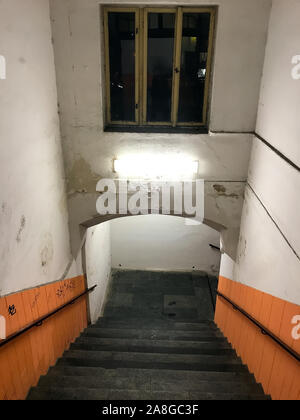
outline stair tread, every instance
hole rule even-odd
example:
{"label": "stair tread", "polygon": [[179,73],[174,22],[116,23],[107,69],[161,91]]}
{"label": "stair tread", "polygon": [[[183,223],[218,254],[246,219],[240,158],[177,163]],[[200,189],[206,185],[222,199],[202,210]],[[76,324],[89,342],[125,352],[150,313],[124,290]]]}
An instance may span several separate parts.
{"label": "stair tread", "polygon": [[193,354],[225,354],[235,354],[235,352],[227,342],[216,342],[212,341],[204,342],[190,341],[160,340],[138,339],[99,338],[95,337],[81,337],[76,342],[71,345],[71,350],[102,351],[136,352],[153,353],[160,353]]}
{"label": "stair tread", "polygon": [[139,376],[130,378],[123,377],[104,377],[84,376],[80,377],[74,376],[60,376],[58,384],[57,380],[57,376],[47,376],[42,378],[39,383],[39,388],[58,386],[61,388],[77,388],[100,389],[114,388],[127,390],[166,391],[178,392],[183,389],[186,391],[211,392],[225,393],[229,392],[235,392],[240,394],[245,393],[264,395],[261,387],[254,383],[246,383],[242,381],[226,382],[218,381],[196,380],[192,381],[187,379],[183,379],[175,381],[168,379],[148,377],[143,377]]}
{"label": "stair tread", "polygon": [[141,345],[143,344],[151,346],[159,345],[169,347],[187,347],[204,348],[208,347],[211,348],[230,349],[232,348],[227,341],[222,342],[216,341],[217,342],[211,341],[195,341],[187,340],[189,341],[179,340],[165,340],[157,339],[159,340],[147,339],[132,339],[112,337],[111,338],[91,337],[82,336],[76,340],[76,343],[87,343],[103,345],[113,344],[120,345]]}
{"label": "stair tread", "polygon": [[180,371],[176,370],[160,370],[152,369],[122,368],[110,369],[98,367],[62,366],[57,365],[51,368],[48,374],[50,376],[56,376],[60,375],[65,376],[98,376],[112,378],[119,377],[123,378],[142,377],[175,381],[188,380],[199,380],[203,381],[208,380],[227,382],[237,381],[238,382],[256,383],[254,375],[248,373],[236,372],[223,372],[183,370]]}
{"label": "stair tread", "polygon": [[182,323],[189,323],[197,325],[215,325],[213,320],[203,319],[189,319],[191,318],[182,319],[179,321],[175,319],[163,318],[165,319],[159,318],[151,318],[148,320],[144,318],[136,317],[126,317],[126,321],[125,319],[119,316],[117,317],[106,316],[104,316],[99,318],[97,322],[103,321],[112,322],[120,322],[118,323],[126,322],[130,323],[131,322],[141,322],[145,323],[150,322],[158,322],[158,323],[162,322],[171,324]]}
{"label": "stair tread", "polygon": [[137,329],[158,329],[181,330],[188,331],[201,330],[217,330],[216,325],[211,322],[191,322],[171,321],[167,321],[159,320],[155,321],[151,319],[152,320],[147,321],[139,319],[118,321],[119,320],[109,320],[103,317],[90,327],[93,328],[100,328],[104,326],[108,328],[114,328]]}
{"label": "stair tread", "polygon": [[83,332],[82,336],[90,336],[106,338],[114,337],[118,338],[155,339],[164,339],[187,340],[199,340],[206,341],[217,340],[222,340],[226,341],[224,337],[218,330],[214,331],[209,330],[207,331],[185,331],[179,330],[147,329],[130,329],[106,328],[88,328]]}
{"label": "stair tread", "polygon": [[154,353],[115,352],[100,352],[73,350],[66,352],[63,358],[59,360],[57,364],[61,366],[104,367],[111,369],[118,368],[162,369],[175,370],[215,371],[228,372],[248,372],[247,369],[236,356],[194,355]]}
{"label": "stair tread", "polygon": [[28,400],[128,400],[189,400],[193,401],[206,400],[266,400],[270,398],[262,395],[252,394],[217,393],[185,392],[149,391],[139,390],[141,391],[131,390],[105,389],[101,390],[96,389],[76,388],[68,388],[50,387],[46,389],[32,389],[28,397]]}
{"label": "stair tread", "polygon": [[199,361],[231,363],[241,363],[240,359],[236,356],[226,355],[204,355],[176,354],[154,353],[121,352],[115,351],[94,351],[74,350],[70,350],[64,353],[64,358],[77,358],[109,360],[116,360],[148,361],[154,361],[158,359],[163,362],[167,363],[172,362],[177,362],[183,361],[189,363],[191,363]]}
{"label": "stair tread", "polygon": [[65,359],[65,358],[58,361],[58,365],[63,366],[95,367],[105,367],[109,369],[124,368],[155,369],[154,370],[160,369],[163,370],[176,370],[180,371],[185,370],[202,371],[225,372],[248,372],[247,367],[241,364],[217,363],[208,363],[207,361],[200,363],[190,364],[192,363],[167,363],[151,361],[151,362],[138,361],[94,360],[72,359]]}

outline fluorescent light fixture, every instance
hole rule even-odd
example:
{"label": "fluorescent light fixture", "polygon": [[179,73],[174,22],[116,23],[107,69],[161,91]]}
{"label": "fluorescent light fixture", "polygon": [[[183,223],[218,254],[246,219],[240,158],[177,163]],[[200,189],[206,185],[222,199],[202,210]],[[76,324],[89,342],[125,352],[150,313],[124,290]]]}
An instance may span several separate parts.
{"label": "fluorescent light fixture", "polygon": [[173,178],[179,179],[192,176],[198,173],[199,166],[199,162],[185,157],[165,157],[149,155],[144,156],[130,156],[115,160],[114,163],[114,170],[121,175],[126,175],[132,177],[137,176],[135,177],[162,178]]}

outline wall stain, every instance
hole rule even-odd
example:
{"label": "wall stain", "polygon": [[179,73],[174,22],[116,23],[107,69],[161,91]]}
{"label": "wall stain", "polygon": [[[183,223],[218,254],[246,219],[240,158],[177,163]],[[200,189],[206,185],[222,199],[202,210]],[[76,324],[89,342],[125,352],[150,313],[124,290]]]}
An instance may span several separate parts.
{"label": "wall stain", "polygon": [[216,184],[212,187],[214,188],[216,192],[221,193],[226,193],[226,189],[223,185],[217,184]]}
{"label": "wall stain", "polygon": [[24,215],[21,217],[20,226],[16,239],[16,240],[19,244],[21,241],[21,237],[22,233],[25,228],[26,224],[26,219]]}
{"label": "wall stain", "polygon": [[53,242],[51,234],[46,234],[43,239],[41,249],[40,255],[41,265],[43,268],[45,273],[47,268],[50,264],[52,262],[54,253],[53,246]]}
{"label": "wall stain", "polygon": [[214,273],[218,273],[219,271],[219,267],[215,265],[211,265],[210,268],[212,273],[213,272]]}
{"label": "wall stain", "polygon": [[242,236],[241,235],[239,242],[238,249],[237,262],[239,265],[241,261],[244,257],[245,259],[247,248],[247,240]]}
{"label": "wall stain", "polygon": [[231,193],[231,194],[226,193],[227,190],[226,190],[225,186],[218,184],[214,184],[216,185],[213,185],[214,190],[219,194],[217,195],[221,197],[232,198],[239,199],[240,197],[240,195],[235,193]]}
{"label": "wall stain", "polygon": [[100,175],[93,172],[89,164],[82,158],[75,162],[69,174],[68,179],[68,194],[69,196],[73,195],[77,193],[96,193],[96,185],[100,179]]}

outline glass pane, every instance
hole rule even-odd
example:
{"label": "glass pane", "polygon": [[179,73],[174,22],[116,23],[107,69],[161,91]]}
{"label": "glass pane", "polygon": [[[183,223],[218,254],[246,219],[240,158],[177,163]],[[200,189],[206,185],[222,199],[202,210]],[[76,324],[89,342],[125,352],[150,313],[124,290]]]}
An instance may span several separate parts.
{"label": "glass pane", "polygon": [[175,13],[148,13],[148,69],[147,92],[147,122],[171,122],[172,88],[173,66],[174,43],[175,25]]}
{"label": "glass pane", "polygon": [[180,87],[179,98],[179,103],[178,122],[203,122],[203,115],[204,97],[207,65],[210,23],[210,13],[184,13],[183,18],[182,50],[181,61]]}
{"label": "glass pane", "polygon": [[109,39],[110,80],[111,110],[111,121],[122,121],[135,122],[135,35],[135,13],[111,12],[108,15]]}

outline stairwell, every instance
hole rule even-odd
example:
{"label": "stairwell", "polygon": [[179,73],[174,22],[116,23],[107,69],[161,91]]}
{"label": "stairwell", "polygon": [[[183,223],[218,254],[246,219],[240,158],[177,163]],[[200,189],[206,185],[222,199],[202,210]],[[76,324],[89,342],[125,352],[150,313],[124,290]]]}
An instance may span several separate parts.
{"label": "stairwell", "polygon": [[29,400],[260,400],[269,399],[251,374],[213,322],[215,294],[217,280],[204,274],[170,273],[134,271],[114,271],[112,278],[111,287],[103,318],[99,319],[95,325],[89,326],[45,377],[41,378],[37,387],[31,390],[28,396]]}

